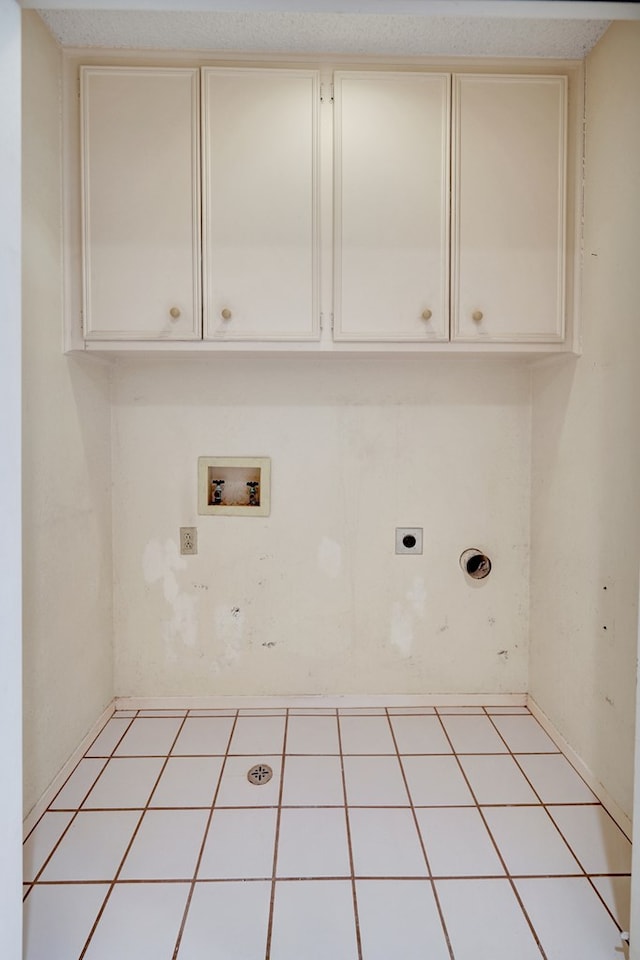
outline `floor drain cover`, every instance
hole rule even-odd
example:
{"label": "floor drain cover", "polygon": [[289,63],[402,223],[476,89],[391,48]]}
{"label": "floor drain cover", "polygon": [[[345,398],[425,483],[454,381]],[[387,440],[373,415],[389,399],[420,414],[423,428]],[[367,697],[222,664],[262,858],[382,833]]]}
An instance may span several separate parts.
{"label": "floor drain cover", "polygon": [[257,785],[265,784],[270,781],[273,775],[273,771],[271,767],[266,764],[260,763],[250,768],[248,772],[247,777],[250,783]]}

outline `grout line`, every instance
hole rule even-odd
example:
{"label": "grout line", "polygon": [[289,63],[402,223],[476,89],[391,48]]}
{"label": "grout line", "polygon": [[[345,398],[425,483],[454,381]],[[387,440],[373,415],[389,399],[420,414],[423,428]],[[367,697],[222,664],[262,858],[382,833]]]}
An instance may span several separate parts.
{"label": "grout line", "polygon": [[238,718],[237,710],[228,736],[227,747],[219,773],[210,808],[210,812],[205,827],[203,837],[186,901],[172,956],[172,960],[176,960],[184,932],[195,888],[197,877],[213,817],[217,799],[222,781],[228,756],[228,751],[235,731]]}
{"label": "grout line", "polygon": [[[82,806],[95,786],[107,765],[109,761],[107,759],[99,772],[95,777],[90,786],[76,807],[64,808],[56,808],[52,809],[51,804],[46,809],[24,842],[30,837],[38,823],[42,820],[46,813],[72,813],[73,815],[63,832],[46,859],[36,874],[32,883],[36,883],[56,851],[61,842],[80,812],[82,812]],[[85,758],[83,756],[56,795],[56,798],[78,768],[80,764]],[[115,812],[110,808],[104,808],[104,809],[85,811],[86,812]],[[30,892],[30,888],[23,899],[27,897]],[[55,796],[54,798],[51,803],[55,803]]]}
{"label": "grout line", "polygon": [[[107,768],[109,760],[113,757],[113,754],[130,728],[135,718],[130,718],[130,722],[122,735],[114,745],[112,751],[102,769],[95,779],[90,789],[76,808],[73,808],[73,815],[62,833],[34,877],[33,884],[37,881],[49,863],[81,811],[82,804],[86,801],[87,797]],[[97,759],[95,758],[87,758],[85,754],[78,762],[69,776],[61,788],[61,791],[78,768],[83,759]],[[51,810],[51,803],[44,812],[43,816],[48,812],[55,813],[64,811]],[[37,825],[41,821],[42,816],[34,827],[25,840],[29,838]],[[51,802],[53,803],[60,792],[59,790]],[[98,736],[98,738],[107,727],[106,723],[105,726]],[[92,743],[87,749],[91,749],[91,745],[97,740],[97,736]]]}
{"label": "grout line", "polygon": [[[509,756],[515,763],[518,769],[525,779],[532,791],[538,799],[539,803],[543,806],[545,805],[543,799],[524,769],[520,764],[518,760],[518,755],[513,752],[509,744],[497,726],[493,721],[492,717],[488,716],[489,721],[497,734],[505,745],[508,754],[500,754],[503,756]],[[534,754],[528,753],[527,756],[536,755],[542,755],[555,756],[555,753],[545,754]]]}
{"label": "grout line", "polygon": [[[549,737],[557,748],[559,753],[569,764],[580,779],[585,785],[594,798],[591,804],[600,806],[618,829],[626,838],[631,843],[632,839],[619,824],[601,800],[597,796],[592,788],[575,764],[554,741],[552,736],[544,727],[539,718],[532,714],[530,714],[547,737]],[[553,802],[549,805],[558,806],[563,804]],[[579,805],[567,801],[564,805]]]}
{"label": "grout line", "polygon": [[[52,809],[50,804],[29,833],[23,844],[24,845],[47,813],[71,813],[73,814],[67,825],[44,862],[36,873],[31,884],[36,882],[48,864],[63,839],[80,812],[83,804],[95,786],[107,765],[108,761],[107,759],[102,768],[94,779],[91,785],[77,806],[68,808],[58,808]],[[66,785],[78,768],[84,757],[78,763],[59,791],[57,792],[56,797]],[[55,802],[55,796],[51,802]],[[25,898],[30,891],[27,891]]]}
{"label": "grout line", "polygon": [[421,833],[413,800],[399,750],[391,718],[387,712],[387,721],[396,752],[396,756],[401,772],[405,788],[409,801],[415,829],[425,862],[433,896],[440,921],[448,952],[451,960],[455,960],[452,945],[432,872],[423,837]]}
{"label": "grout line", "polygon": [[461,773],[473,798],[476,808],[488,833],[497,855],[516,899],[522,911],[537,946],[540,951],[543,960],[549,960],[522,900],[496,841],[490,829],[478,800],[469,780],[456,752],[452,741],[441,717],[439,718],[444,734],[451,746],[457,763]]}
{"label": "grout line", "polygon": [[105,729],[115,714],[114,702],[112,699],[86,736],[82,740],[50,784],[23,820],[23,843],[27,840],[48,810],[51,804],[76,770],[82,760],[86,758],[86,753]]}
{"label": "grout line", "polygon": [[339,710],[336,714],[336,722],[343,793],[346,831],[352,894],[358,960],[363,960],[361,935],[357,897],[357,891],[355,879],[355,870],[349,813],[349,808],[346,785],[346,776],[344,766],[344,756],[342,742],[342,735]]}
{"label": "grout line", "polygon": [[631,874],[608,874],[604,875],[600,874],[588,874],[587,878],[593,891],[594,891],[610,916],[620,933],[622,933],[624,928],[618,921],[616,917],[606,902],[593,881],[594,877],[608,876],[615,877],[629,877],[631,880]]}
{"label": "grout line", "polygon": [[280,831],[285,768],[286,749],[288,729],[289,714],[287,709],[284,726],[280,775],[274,842],[274,850],[271,881],[271,889],[266,938],[265,955],[266,960],[269,960],[270,956],[274,914],[277,869],[278,849]]}
{"label": "grout line", "polygon": [[[479,875],[469,874],[434,874],[429,876],[403,875],[396,874],[389,876],[378,874],[370,875],[356,873],[353,878],[357,881],[397,881],[423,883],[431,879],[438,882],[450,880],[467,880],[476,882],[502,880],[508,879],[504,873]],[[190,882],[183,877],[149,877],[119,879],[113,882],[117,887],[153,884],[158,885],[166,883],[185,885]],[[243,884],[253,882],[272,882],[272,875],[268,876],[244,877],[231,876],[201,878],[197,880],[197,884],[225,884],[232,883]],[[555,874],[539,874],[511,873],[513,880],[556,880],[560,879],[581,880],[586,879],[580,874],[567,872]],[[90,886],[110,884],[110,880],[106,879],[41,881],[34,886],[43,887],[66,886]],[[350,880],[350,875],[323,875],[317,876],[310,875],[300,876],[278,876],[277,882],[341,881]],[[610,874],[592,874],[596,878],[631,878],[631,873],[612,873]]]}
{"label": "grout line", "polygon": [[[149,806],[150,802],[167,765],[171,749],[177,740],[185,723],[186,717],[183,717],[179,725],[154,784],[131,837],[115,874],[110,883],[109,888],[79,956],[78,960],[83,960],[89,945],[106,908],[126,859],[134,843]],[[122,737],[114,748],[114,752],[122,741]]]}
{"label": "grout line", "polygon": [[[545,804],[529,802],[523,803],[477,803],[483,809],[510,809],[515,807],[519,809],[540,809]],[[283,809],[343,809],[346,805],[342,803],[282,803]],[[218,804],[216,810],[242,811],[264,809],[277,809],[278,803],[242,805]],[[363,803],[349,804],[349,809],[366,809],[381,810],[406,809],[411,805],[408,801],[404,804],[383,804]],[[157,805],[149,804],[149,809],[153,811],[209,810],[211,805]],[[470,803],[454,803],[440,804],[434,803],[414,804],[416,809],[472,809],[476,804]],[[103,807],[78,809],[78,812],[99,813],[113,813],[137,811],[144,811],[144,805],[134,807]],[[580,804],[568,803],[552,803],[552,807],[601,807],[599,803],[584,803]],[[52,813],[73,813],[75,808],[51,810]],[[23,881],[27,883],[36,881]]]}
{"label": "grout line", "polygon": [[[595,800],[591,803],[584,805],[596,805],[601,807],[603,811],[609,818],[615,826],[623,835],[628,842],[632,844],[632,839],[627,834],[604,804],[604,803],[597,798],[594,793]],[[593,792],[587,783],[587,788]],[[557,806],[562,805],[554,803],[553,806]],[[576,771],[580,777],[580,773],[576,770]]]}
{"label": "grout line", "polygon": [[53,807],[55,801],[69,781],[70,777],[65,781],[65,783],[52,800],[48,807],[46,812],[55,812],[67,810],[77,810],[81,809],[83,804],[86,800],[103,773],[111,757],[83,757],[76,766],[71,776],[76,773],[81,763],[85,761],[96,760],[100,760],[104,761],[99,771],[94,778],[89,788],[83,796],[79,803],[72,807],[67,808],[61,807]]}
{"label": "grout line", "polygon": [[531,714],[549,737],[557,744],[563,744],[559,748],[560,752],[578,775],[584,782],[629,842],[632,842],[632,824],[630,818],[618,805],[575,750],[571,746],[532,698],[529,696]]}
{"label": "grout line", "polygon": [[[491,717],[489,717],[496,731],[503,741],[509,751],[509,754],[515,762],[525,778],[536,795],[540,800],[541,805],[562,841],[567,847],[579,866],[590,885],[597,895],[602,900],[599,893],[582,861],[570,842],[552,816],[548,808],[550,806],[583,806],[583,804],[573,804],[567,803],[563,804],[545,803],[524,770],[519,763],[517,755],[512,752],[510,746],[498,727],[493,721]],[[622,932],[622,928],[607,906],[607,910],[616,924],[620,932]],[[534,718],[547,737],[549,736],[536,718]],[[594,804],[584,804],[587,806],[603,806],[599,803]],[[589,790],[588,784],[585,784]]]}
{"label": "grout line", "polygon": [[[112,719],[114,719],[113,712],[108,718],[96,735],[87,746],[86,750],[74,765],[70,772],[36,821],[23,839],[23,846],[27,841],[42,820],[46,813],[50,812],[51,806],[77,770],[81,762],[85,759],[105,759],[105,757],[87,757],[86,755],[93,745],[102,734]],[[135,718],[115,718],[118,719],[130,719],[131,721]]]}
{"label": "grout line", "polygon": [[[458,751],[456,755],[473,757],[488,756],[505,757],[509,751],[492,752],[488,751]],[[376,757],[395,757],[395,752],[358,752],[351,751],[343,753],[343,756]],[[187,758],[218,757],[225,757],[225,752],[212,753],[172,753],[171,757]],[[455,751],[418,752],[404,751],[402,756],[426,756],[433,757],[452,756]],[[565,756],[559,751],[530,751],[517,753],[512,756],[544,756],[548,757]],[[131,760],[164,757],[164,753],[156,754],[133,754],[119,755],[113,759]],[[329,752],[295,753],[289,752],[287,756],[324,757],[339,756],[338,752]],[[255,757],[256,751],[249,753],[239,753],[229,752],[228,757]],[[112,759],[111,755],[94,755],[81,758],[89,760]],[[602,804],[594,794],[594,800],[589,802]],[[171,719],[193,719],[193,718],[175,718]]]}

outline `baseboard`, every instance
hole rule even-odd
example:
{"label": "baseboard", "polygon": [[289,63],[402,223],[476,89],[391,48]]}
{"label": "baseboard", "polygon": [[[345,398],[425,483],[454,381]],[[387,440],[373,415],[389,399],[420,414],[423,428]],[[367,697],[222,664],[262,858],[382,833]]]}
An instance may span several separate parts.
{"label": "baseboard", "polygon": [[197,697],[116,697],[115,708],[119,710],[200,709],[259,708],[304,707],[343,708],[440,706],[526,706],[528,694],[495,694],[483,693],[479,694],[382,694],[370,695],[348,694],[343,695],[273,696],[248,696],[228,695]]}
{"label": "baseboard", "polygon": [[23,834],[24,840],[33,829],[84,755],[86,751],[101,731],[115,711],[115,702],[113,699],[107,706],[90,730],[68,760],[23,821]]}
{"label": "baseboard", "polygon": [[530,694],[527,698],[527,705],[533,715],[558,746],[572,765],[596,796],[608,813],[630,840],[632,835],[632,821],[611,797],[603,786],[576,752],[558,731],[549,718],[541,709]]}

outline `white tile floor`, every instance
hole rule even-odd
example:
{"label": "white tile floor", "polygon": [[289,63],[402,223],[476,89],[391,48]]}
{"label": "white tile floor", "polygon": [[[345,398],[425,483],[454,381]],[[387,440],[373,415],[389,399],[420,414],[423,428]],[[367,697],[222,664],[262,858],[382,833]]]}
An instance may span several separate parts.
{"label": "white tile floor", "polygon": [[[526,707],[398,708],[124,711],[114,714],[25,841],[25,960],[324,960],[622,960],[620,930],[628,928],[630,843]],[[247,769],[261,761],[275,771],[271,782],[256,787],[247,780]]]}

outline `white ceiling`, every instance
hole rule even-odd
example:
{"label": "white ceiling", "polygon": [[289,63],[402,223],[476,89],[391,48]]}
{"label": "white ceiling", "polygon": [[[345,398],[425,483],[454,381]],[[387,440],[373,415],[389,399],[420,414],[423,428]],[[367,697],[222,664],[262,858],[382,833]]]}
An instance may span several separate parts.
{"label": "white ceiling", "polygon": [[[408,2],[374,4],[378,12],[342,12],[355,6],[334,1],[332,12],[325,3],[296,2],[263,3],[260,10],[251,2],[225,3],[235,10],[212,9],[226,4],[192,2],[189,9],[42,9],[60,4],[36,0],[22,5],[36,7],[56,38],[64,47],[90,47],[286,53],[330,53],[347,55],[529,57],[582,59],[608,27],[600,8],[598,18],[579,19],[496,15],[496,3],[456,4]],[[175,2],[143,3],[131,0],[131,6],[176,7]],[[533,8],[550,6],[523,2],[521,6],[536,14]],[[602,8],[605,4],[576,4],[576,6]],[[558,2],[555,8],[566,8],[568,4]],[[394,12],[399,8],[419,12]],[[366,3],[359,3],[360,10],[368,8]]]}

